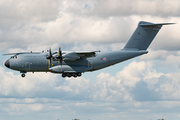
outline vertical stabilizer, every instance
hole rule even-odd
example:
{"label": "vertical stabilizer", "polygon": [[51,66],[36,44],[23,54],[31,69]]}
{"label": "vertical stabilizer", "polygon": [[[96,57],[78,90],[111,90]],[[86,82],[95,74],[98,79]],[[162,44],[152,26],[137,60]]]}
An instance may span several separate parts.
{"label": "vertical stabilizer", "polygon": [[174,23],[164,23],[156,24],[148,22],[140,21],[137,28],[136,29],[126,45],[125,45],[124,49],[133,49],[146,50],[149,46],[156,35],[161,28],[163,24],[164,25],[172,24]]}

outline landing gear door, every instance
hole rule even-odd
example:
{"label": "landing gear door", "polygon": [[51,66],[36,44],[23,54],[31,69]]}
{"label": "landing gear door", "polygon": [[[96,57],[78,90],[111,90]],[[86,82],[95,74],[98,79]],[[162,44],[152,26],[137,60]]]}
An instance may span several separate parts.
{"label": "landing gear door", "polygon": [[93,68],[93,61],[92,60],[88,60],[88,66],[89,68]]}
{"label": "landing gear door", "polygon": [[28,61],[25,65],[25,70],[30,70],[30,63]]}

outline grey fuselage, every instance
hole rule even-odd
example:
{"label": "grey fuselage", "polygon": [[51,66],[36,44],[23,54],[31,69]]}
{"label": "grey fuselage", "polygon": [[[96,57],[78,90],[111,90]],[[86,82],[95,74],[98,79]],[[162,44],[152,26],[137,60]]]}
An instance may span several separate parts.
{"label": "grey fuselage", "polygon": [[81,72],[93,71],[107,67],[115,64],[132,58],[147,53],[147,51],[143,50],[127,50],[123,49],[118,51],[100,52],[96,52],[95,56],[87,58],[81,58],[74,61],[63,61],[61,66],[58,59],[52,59],[52,64],[50,64],[50,60],[46,59],[47,53],[41,52],[43,53],[37,53],[21,54],[13,56],[8,60],[9,64],[9,68],[15,70],[23,72],[21,73],[32,72],[44,72],[63,73],[68,73]]}

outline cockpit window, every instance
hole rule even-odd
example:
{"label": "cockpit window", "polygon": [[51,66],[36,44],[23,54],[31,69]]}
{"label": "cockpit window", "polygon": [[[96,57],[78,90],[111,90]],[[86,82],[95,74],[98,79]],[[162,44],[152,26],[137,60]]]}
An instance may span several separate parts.
{"label": "cockpit window", "polygon": [[17,59],[17,58],[16,54],[15,56],[11,56],[10,60],[11,59]]}

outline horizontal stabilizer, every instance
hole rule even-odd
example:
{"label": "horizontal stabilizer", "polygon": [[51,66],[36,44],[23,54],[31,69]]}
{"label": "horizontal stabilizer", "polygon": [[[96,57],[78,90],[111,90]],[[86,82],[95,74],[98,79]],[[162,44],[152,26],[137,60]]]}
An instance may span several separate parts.
{"label": "horizontal stabilizer", "polygon": [[167,25],[176,24],[174,23],[160,23],[156,24],[150,23],[149,24],[145,23],[146,24],[139,24],[140,26],[144,27],[148,26],[146,27],[151,26],[156,26],[163,25]]}

